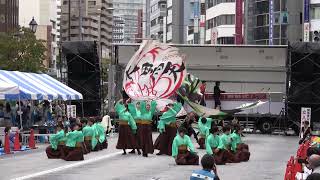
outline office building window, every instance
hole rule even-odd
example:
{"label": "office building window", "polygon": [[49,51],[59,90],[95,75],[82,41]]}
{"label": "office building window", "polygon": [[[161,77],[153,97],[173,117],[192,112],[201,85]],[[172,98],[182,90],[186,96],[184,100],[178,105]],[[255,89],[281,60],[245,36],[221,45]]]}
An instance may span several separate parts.
{"label": "office building window", "polygon": [[156,19],[155,19],[151,21],[151,27],[156,25],[157,23]]}
{"label": "office building window", "polygon": [[267,14],[263,14],[265,15],[258,15],[256,18],[256,26],[264,26],[269,25],[269,15]]}
{"label": "office building window", "polygon": [[96,1],[88,1],[88,5],[91,6],[95,6],[96,5]]}
{"label": "office building window", "polygon": [[314,6],[312,7],[311,8],[311,19],[320,19],[320,6]]}
{"label": "office building window", "polygon": [[260,2],[256,2],[255,6],[256,5],[255,11],[256,10],[255,14],[260,14],[269,13],[269,1],[258,1]]}
{"label": "office building window", "polygon": [[214,0],[208,0],[207,3],[207,9],[211,8],[212,7],[213,7]]}
{"label": "office building window", "polygon": [[206,29],[209,29],[213,28],[213,23],[214,19],[213,18],[206,21]]}
{"label": "office building window", "polygon": [[[218,16],[214,18],[213,19],[213,23],[212,21],[213,27],[216,27],[222,25],[231,25],[235,24],[235,15],[220,15],[222,16]],[[210,29],[210,25],[211,26],[209,22],[208,24],[208,28]]]}
{"label": "office building window", "polygon": [[234,44],[234,37],[221,37],[217,39],[217,44]]}

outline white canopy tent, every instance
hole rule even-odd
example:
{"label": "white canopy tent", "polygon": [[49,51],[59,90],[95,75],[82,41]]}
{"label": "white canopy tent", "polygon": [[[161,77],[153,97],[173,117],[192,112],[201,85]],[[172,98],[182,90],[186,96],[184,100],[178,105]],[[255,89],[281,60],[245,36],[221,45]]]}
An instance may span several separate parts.
{"label": "white canopy tent", "polygon": [[2,81],[0,81],[0,100],[4,100],[9,98],[9,96],[15,95],[19,94],[19,89],[18,85],[12,84]]}

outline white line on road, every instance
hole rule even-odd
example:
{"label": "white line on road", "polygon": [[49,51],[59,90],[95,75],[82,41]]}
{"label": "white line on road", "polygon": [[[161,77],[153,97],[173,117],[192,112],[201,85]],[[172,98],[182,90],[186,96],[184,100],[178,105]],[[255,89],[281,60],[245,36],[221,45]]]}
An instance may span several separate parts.
{"label": "white line on road", "polygon": [[13,180],[24,180],[32,178],[41,176],[52,173],[68,169],[78,167],[83,165],[88,164],[102,160],[110,158],[122,153],[123,152],[117,152],[115,153],[109,154],[102,156],[86,160],[70,164],[56,168],[51,169],[28,175],[16,178],[10,179]]}

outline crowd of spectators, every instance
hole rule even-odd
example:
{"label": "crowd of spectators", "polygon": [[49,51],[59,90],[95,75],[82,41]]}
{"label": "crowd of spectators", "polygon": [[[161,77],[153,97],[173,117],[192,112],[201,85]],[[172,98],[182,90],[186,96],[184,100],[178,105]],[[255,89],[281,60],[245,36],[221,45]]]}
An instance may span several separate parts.
{"label": "crowd of spectators", "polygon": [[[57,102],[51,103],[48,101],[44,101],[40,102],[36,101],[21,101],[16,103],[8,102],[0,103],[0,126],[5,126],[20,127],[22,121],[22,126],[25,128],[29,128],[35,125],[54,126],[59,119],[63,119],[66,115],[66,105],[62,103]],[[21,115],[21,121],[20,120]]]}

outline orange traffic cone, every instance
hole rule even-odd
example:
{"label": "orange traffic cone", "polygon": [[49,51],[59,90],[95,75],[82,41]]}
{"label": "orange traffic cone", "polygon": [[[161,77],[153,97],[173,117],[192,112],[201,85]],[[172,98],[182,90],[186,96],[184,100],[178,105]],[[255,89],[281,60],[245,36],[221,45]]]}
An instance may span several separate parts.
{"label": "orange traffic cone", "polygon": [[5,136],[4,151],[6,154],[10,154],[11,153],[10,150],[10,141],[9,143],[10,139],[9,141],[9,136],[7,133]]}
{"label": "orange traffic cone", "polygon": [[29,148],[32,149],[36,149],[34,137],[34,131],[35,130],[31,129],[29,139]]}
{"label": "orange traffic cone", "polygon": [[21,149],[21,145],[19,139],[19,135],[18,130],[15,135],[14,144],[14,151],[20,151]]}

